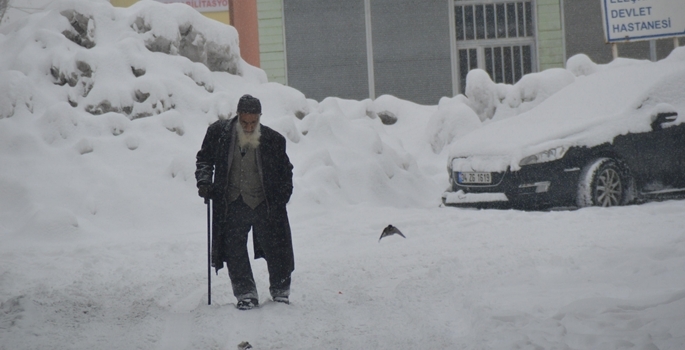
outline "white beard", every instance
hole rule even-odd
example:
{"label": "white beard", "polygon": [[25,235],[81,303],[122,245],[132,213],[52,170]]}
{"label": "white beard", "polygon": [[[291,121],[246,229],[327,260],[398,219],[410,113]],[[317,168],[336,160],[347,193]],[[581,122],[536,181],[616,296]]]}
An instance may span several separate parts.
{"label": "white beard", "polygon": [[238,141],[238,146],[242,149],[250,148],[257,149],[260,143],[261,129],[259,124],[257,124],[256,129],[250,134],[246,134],[242,126],[239,122],[237,124],[236,122]]}

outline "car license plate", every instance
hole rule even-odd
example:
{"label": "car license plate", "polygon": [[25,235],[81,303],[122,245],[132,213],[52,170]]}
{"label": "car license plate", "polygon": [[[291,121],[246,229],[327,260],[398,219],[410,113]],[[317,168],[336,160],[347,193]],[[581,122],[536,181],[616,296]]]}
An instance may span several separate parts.
{"label": "car license plate", "polygon": [[465,184],[471,183],[476,184],[489,184],[492,182],[491,173],[477,172],[458,172],[458,182]]}

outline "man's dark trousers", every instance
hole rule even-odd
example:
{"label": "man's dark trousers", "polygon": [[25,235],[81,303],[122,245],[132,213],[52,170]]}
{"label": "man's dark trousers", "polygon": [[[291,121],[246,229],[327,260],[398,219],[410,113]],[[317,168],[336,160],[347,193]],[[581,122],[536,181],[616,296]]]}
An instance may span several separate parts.
{"label": "man's dark trousers", "polygon": [[239,300],[250,298],[259,299],[250,263],[247,247],[248,236],[250,229],[253,229],[253,239],[264,252],[269,274],[270,286],[270,292],[273,297],[280,296],[288,296],[290,288],[290,272],[282,261],[287,261],[286,251],[278,246],[278,240],[271,239],[267,236],[273,229],[269,225],[267,205],[264,201],[254,209],[245,204],[241,195],[238,199],[228,204],[226,219],[222,224],[224,228],[221,239],[225,240],[228,251],[227,260],[228,273],[231,281],[235,297]]}

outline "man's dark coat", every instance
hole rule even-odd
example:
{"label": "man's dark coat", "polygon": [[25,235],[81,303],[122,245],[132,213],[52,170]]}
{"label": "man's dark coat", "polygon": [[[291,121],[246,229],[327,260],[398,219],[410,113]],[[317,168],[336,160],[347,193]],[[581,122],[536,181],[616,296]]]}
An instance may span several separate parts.
{"label": "man's dark coat", "polygon": [[[268,239],[277,242],[278,246],[289,252],[287,260],[279,263],[289,265],[291,273],[294,269],[294,261],[291,234],[286,207],[293,190],[292,177],[292,166],[286,153],[286,140],[281,134],[266,126],[260,125],[261,134],[259,146],[257,150],[257,163],[267,206],[270,224],[269,232],[263,232],[257,233]],[[217,271],[223,267],[223,263],[227,260],[226,254],[227,250],[223,245],[225,240],[219,239],[225,227],[221,223],[225,222],[227,207],[225,196],[228,188],[228,177],[237,141],[237,134],[236,125],[238,116],[228,120],[220,120],[209,126],[201,148],[196,157],[196,163],[197,169],[195,173],[198,187],[202,185],[212,185],[213,212],[212,265]],[[264,252],[254,238],[254,259],[264,258]]]}

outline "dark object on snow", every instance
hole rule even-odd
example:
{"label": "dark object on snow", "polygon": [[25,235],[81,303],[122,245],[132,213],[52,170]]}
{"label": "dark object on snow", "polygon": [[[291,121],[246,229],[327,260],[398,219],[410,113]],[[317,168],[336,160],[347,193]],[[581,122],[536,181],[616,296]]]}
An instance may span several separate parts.
{"label": "dark object on snow", "polygon": [[236,307],[237,309],[242,310],[250,310],[254,308],[259,306],[259,303],[257,299],[251,298],[247,298],[237,302]]}
{"label": "dark object on snow", "polygon": [[383,231],[379,239],[379,243],[382,238],[395,234],[398,234],[404,238],[406,238],[398,228],[392,225],[388,225]]}
{"label": "dark object on snow", "polygon": [[208,305],[211,305],[211,208],[210,199],[205,198],[205,202],[207,205],[207,251],[208,261],[207,265],[208,277]]}
{"label": "dark object on snow", "polygon": [[274,302],[286,304],[290,304],[288,296],[275,296],[272,298]]}
{"label": "dark object on snow", "polygon": [[252,349],[252,348],[251,344],[248,343],[250,342],[244,341],[239,344],[238,345],[238,349],[241,350]]}
{"label": "dark object on snow", "polygon": [[[685,197],[685,123],[680,122],[677,113],[668,107],[658,107],[665,111],[649,113],[646,101],[665,101],[673,91],[665,87],[653,90],[648,86],[636,87],[648,97],[630,112],[620,112],[624,107],[613,110],[600,110],[599,106],[587,110],[588,116],[569,121],[562,109],[547,110],[544,122],[550,125],[564,125],[564,135],[541,127],[540,119],[518,119],[516,126],[496,140],[499,144],[517,146],[496,147],[488,135],[498,134],[488,125],[469,135],[471,140],[480,140],[470,144],[469,148],[475,150],[488,146],[487,155],[476,152],[471,154],[462,153],[451,155],[447,165],[451,185],[443,195],[443,204],[462,207],[493,208],[511,208],[527,210],[545,210],[554,208],[599,206],[604,207],[618,206],[655,200],[678,199]],[[518,167],[497,167],[489,159],[507,159],[501,164],[518,164]],[[534,139],[526,136],[529,130],[541,130]],[[547,150],[535,148],[540,145],[555,145]],[[556,98],[568,96],[561,93]]]}
{"label": "dark object on snow", "polygon": [[[261,125],[260,143],[258,150],[262,179],[268,212],[271,224],[267,227],[260,227],[256,235],[264,235],[264,241],[254,241],[255,259],[266,257],[262,245],[271,242],[276,242],[275,246],[289,252],[279,261],[272,262],[283,267],[284,270],[294,271],[294,263],[290,226],[288,221],[286,205],[292,193],[292,166],[285,151],[286,142],[285,138],[267,126]],[[238,147],[234,131],[239,118],[235,117],[229,120],[219,120],[209,127],[201,149],[197,155],[197,168],[195,175],[199,186],[211,184],[213,189],[212,202],[212,266],[218,271],[228,259],[229,246],[225,239],[219,239],[227,234],[225,224],[228,220],[228,204],[224,197],[228,187],[229,172],[233,161],[234,148]]]}
{"label": "dark object on snow", "polygon": [[[201,148],[196,157],[196,178],[198,187],[212,185],[210,193],[212,214],[211,265],[217,271],[227,264],[235,299],[258,298],[247,249],[248,233],[252,228],[254,259],[265,258],[267,262],[271,296],[289,296],[291,274],[294,269],[294,258],[291,233],[286,206],[292,193],[292,166],[286,152],[286,139],[273,129],[260,124],[259,146],[252,147],[245,157],[241,159],[238,131],[240,115],[228,120],[220,120],[209,126]],[[241,183],[235,179],[240,175],[239,169],[248,170],[255,175],[247,178],[258,190],[240,191],[236,198],[228,198],[238,192],[234,190]],[[253,205],[248,205],[245,198]]]}

